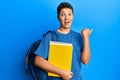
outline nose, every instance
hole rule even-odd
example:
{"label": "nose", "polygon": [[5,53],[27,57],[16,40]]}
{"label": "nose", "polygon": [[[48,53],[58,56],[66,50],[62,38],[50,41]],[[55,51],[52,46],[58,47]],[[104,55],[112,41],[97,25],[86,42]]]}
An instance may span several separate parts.
{"label": "nose", "polygon": [[65,20],[66,20],[70,17],[68,15],[65,15]]}

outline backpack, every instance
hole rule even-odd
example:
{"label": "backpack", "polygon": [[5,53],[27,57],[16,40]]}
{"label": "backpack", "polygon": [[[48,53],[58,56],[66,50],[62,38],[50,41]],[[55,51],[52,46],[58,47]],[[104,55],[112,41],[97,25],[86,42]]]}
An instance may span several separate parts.
{"label": "backpack", "polygon": [[[47,74],[47,72],[39,68],[34,65],[34,61],[36,54],[34,54],[35,50],[38,48],[39,45],[40,45],[40,43],[41,43],[42,39],[40,40],[35,41],[30,47],[28,50],[27,54],[26,54],[26,78],[28,80],[28,73],[30,73],[30,74],[33,80],[41,80],[41,78],[45,80],[47,79],[47,75],[46,76],[42,76],[42,74]],[[52,41],[58,41],[58,37],[57,34],[55,33],[55,31],[48,31],[45,34],[43,34],[43,39],[45,37],[46,34],[51,33],[52,36]],[[41,73],[43,73],[41,74]]]}

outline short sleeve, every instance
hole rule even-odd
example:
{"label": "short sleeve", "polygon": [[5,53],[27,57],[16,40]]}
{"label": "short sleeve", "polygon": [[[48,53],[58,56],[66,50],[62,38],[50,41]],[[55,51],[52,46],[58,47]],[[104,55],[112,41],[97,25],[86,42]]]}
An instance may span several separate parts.
{"label": "short sleeve", "polygon": [[36,51],[34,53],[39,56],[40,56],[45,59],[49,58],[48,57],[49,51],[49,43],[51,39],[52,35],[51,37],[51,33],[48,33],[42,40]]}

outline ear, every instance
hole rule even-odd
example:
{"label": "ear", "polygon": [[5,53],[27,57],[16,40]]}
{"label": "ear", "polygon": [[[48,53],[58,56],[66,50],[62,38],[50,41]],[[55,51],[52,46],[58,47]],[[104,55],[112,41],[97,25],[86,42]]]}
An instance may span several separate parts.
{"label": "ear", "polygon": [[58,21],[59,20],[59,16],[57,16]]}

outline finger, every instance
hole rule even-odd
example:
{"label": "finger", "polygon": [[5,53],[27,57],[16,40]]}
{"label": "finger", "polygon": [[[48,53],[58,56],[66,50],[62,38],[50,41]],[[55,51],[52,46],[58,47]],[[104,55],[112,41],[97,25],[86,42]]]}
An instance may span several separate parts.
{"label": "finger", "polygon": [[93,29],[92,30],[91,28],[90,33],[92,33]]}
{"label": "finger", "polygon": [[72,71],[71,74],[72,75],[73,75]]}

